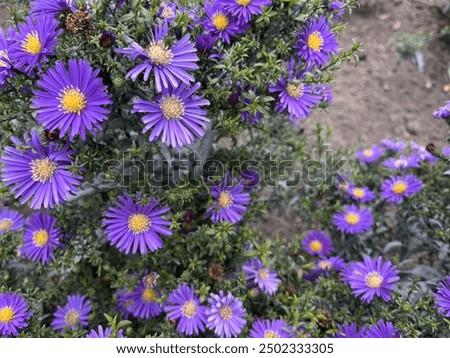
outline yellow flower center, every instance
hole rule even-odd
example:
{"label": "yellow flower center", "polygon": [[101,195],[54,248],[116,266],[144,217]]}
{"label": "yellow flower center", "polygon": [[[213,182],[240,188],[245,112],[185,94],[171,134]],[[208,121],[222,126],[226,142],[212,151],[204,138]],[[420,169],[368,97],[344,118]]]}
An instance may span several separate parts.
{"label": "yellow flower center", "polygon": [[171,7],[170,7],[165,4],[163,4],[163,11],[162,11],[160,16],[164,18],[172,18],[176,15],[175,14]]}
{"label": "yellow flower center", "polygon": [[230,208],[233,203],[233,198],[231,194],[227,192],[223,191],[225,192],[221,192],[218,199],[218,204],[221,208],[226,209]]}
{"label": "yellow flower center", "polygon": [[132,214],[129,218],[128,222],[128,226],[129,230],[133,232],[135,235],[143,233],[147,231],[148,231],[151,226],[151,222],[148,216],[143,214]]}
{"label": "yellow flower center", "polygon": [[244,6],[248,6],[252,1],[253,0],[236,0],[236,3],[239,5]]}
{"label": "yellow flower center", "polygon": [[324,44],[324,40],[320,32],[318,31],[316,31],[314,32],[308,36],[307,42],[307,46],[313,50],[317,52],[318,52],[322,50]]}
{"label": "yellow flower center", "polygon": [[301,97],[304,93],[304,85],[302,84],[296,85],[289,83],[286,87],[286,91],[289,96],[295,99],[297,99]]}
{"label": "yellow flower center", "polygon": [[73,309],[72,309],[68,311],[65,317],[65,321],[67,325],[71,326],[75,326],[79,321],[80,314],[77,310]]}
{"label": "yellow flower center", "polygon": [[268,270],[264,268],[263,268],[258,271],[258,278],[262,280],[267,280],[270,276],[270,274]]}
{"label": "yellow flower center", "polygon": [[10,307],[4,307],[0,309],[0,323],[10,323],[13,319],[15,314],[14,310]]}
{"label": "yellow flower center", "polygon": [[355,225],[359,223],[360,219],[359,215],[356,213],[350,213],[345,216],[345,218],[346,222],[351,225]]}
{"label": "yellow flower center", "polygon": [[12,228],[12,227],[14,223],[11,219],[8,218],[0,220],[0,231],[6,231]]}
{"label": "yellow flower center", "polygon": [[160,106],[161,109],[165,118],[169,120],[178,120],[182,118],[184,114],[185,110],[185,106],[183,102],[179,99],[179,97],[172,95],[173,96],[166,97],[162,102]]}
{"label": "yellow flower center", "polygon": [[220,309],[219,314],[222,319],[229,321],[227,320],[230,320],[232,318],[233,314],[232,308],[229,306],[224,306]]}
{"label": "yellow flower center", "polygon": [[372,288],[379,288],[383,282],[384,280],[383,278],[378,272],[374,271],[372,272],[367,274],[365,278],[365,282],[367,287]]}
{"label": "yellow flower center", "polygon": [[77,88],[64,88],[59,98],[60,100],[60,108],[66,113],[76,113],[79,115],[86,107],[87,102],[84,94]]}
{"label": "yellow flower center", "polygon": [[353,190],[353,194],[355,197],[360,199],[364,197],[365,195],[365,190],[361,188],[354,188]]}
{"label": "yellow flower center", "polygon": [[310,247],[311,251],[315,252],[319,252],[322,251],[323,246],[321,242],[317,240],[313,240],[312,242],[311,240]]}
{"label": "yellow flower center", "polygon": [[36,31],[31,31],[33,32],[28,33],[25,40],[22,43],[22,48],[24,51],[29,53],[33,55],[39,54],[42,50],[42,46],[40,42],[40,40]]}
{"label": "yellow flower center", "polygon": [[400,195],[404,193],[405,193],[408,188],[407,184],[404,182],[398,182],[392,185],[392,191],[396,194]]}
{"label": "yellow flower center", "polygon": [[225,14],[221,13],[217,13],[213,15],[213,23],[217,30],[221,31],[225,30],[228,26],[229,24],[229,20],[227,16]]}
{"label": "yellow flower center", "polygon": [[197,307],[194,301],[191,300],[186,302],[185,303],[182,307],[182,314],[186,317],[191,318],[195,316],[196,315]]}
{"label": "yellow flower center", "polygon": [[277,332],[270,330],[266,330],[264,334],[264,338],[280,338],[279,332],[278,334]]}
{"label": "yellow flower center", "polygon": [[363,151],[363,155],[366,157],[370,157],[369,158],[373,156],[373,151],[371,149],[367,149]]}
{"label": "yellow flower center", "polygon": [[166,46],[162,39],[157,42],[152,42],[145,50],[151,61],[155,65],[170,65],[173,59],[173,54],[171,50]]}
{"label": "yellow flower center", "polygon": [[42,247],[46,245],[49,240],[49,234],[46,230],[42,229],[33,233],[33,242],[36,247]]}
{"label": "yellow flower center", "polygon": [[153,302],[157,296],[156,292],[152,289],[146,288],[143,292],[141,298],[146,302]]}
{"label": "yellow flower center", "polygon": [[330,261],[326,260],[325,261],[321,261],[319,264],[319,267],[323,270],[330,270],[332,267],[332,265]]}
{"label": "yellow flower center", "polygon": [[1,59],[3,59],[10,61],[9,60],[8,54],[6,50],[0,50],[0,67],[7,67],[7,63]]}
{"label": "yellow flower center", "polygon": [[37,159],[31,162],[31,167],[32,179],[39,182],[44,183],[51,180],[56,171],[57,167],[56,163],[48,158],[42,159]]}

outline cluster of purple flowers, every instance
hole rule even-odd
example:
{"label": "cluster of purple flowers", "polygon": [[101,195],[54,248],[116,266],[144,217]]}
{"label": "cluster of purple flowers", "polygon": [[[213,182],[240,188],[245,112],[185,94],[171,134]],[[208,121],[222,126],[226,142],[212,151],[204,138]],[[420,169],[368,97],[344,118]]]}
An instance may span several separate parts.
{"label": "cluster of purple flowers", "polygon": [[[309,116],[312,108],[321,103],[332,104],[332,94],[329,86],[322,84],[309,84],[304,81],[307,73],[312,73],[317,68],[326,65],[337,51],[339,47],[334,34],[331,28],[331,22],[323,15],[316,19],[312,19],[297,33],[298,41],[294,48],[299,59],[294,58],[287,62],[287,77],[280,77],[275,85],[269,86],[269,92],[278,93],[278,103],[274,109],[281,113],[286,111],[289,113],[290,119],[295,125]],[[338,1],[333,1],[330,5],[330,11],[334,12],[334,20],[339,21],[345,11],[345,4]]]}
{"label": "cluster of purple flowers", "polygon": [[[393,172],[392,176],[384,180],[376,191],[369,187],[357,185],[344,179],[339,183],[339,187],[347,196],[358,204],[363,203],[367,205],[377,199],[377,195],[387,203],[393,205],[399,205],[407,199],[419,193],[423,188],[423,181],[409,171],[420,168],[425,161],[433,165],[439,159],[421,146],[413,142],[409,146],[407,143],[390,139],[383,139],[379,145],[375,145],[358,151],[356,156],[364,166],[374,166],[380,163],[387,169]],[[367,207],[351,204],[349,205],[344,205],[342,209],[333,215],[333,223],[339,231],[349,234],[361,234],[367,232],[373,227],[374,219],[371,210]],[[410,149],[409,153],[404,152],[408,147]]]}
{"label": "cluster of purple flowers", "polygon": [[61,234],[59,230],[56,226],[57,219],[46,212],[39,212],[30,215],[27,220],[18,212],[8,209],[0,209],[0,236],[6,233],[20,230],[24,227],[23,238],[23,243],[20,249],[20,254],[35,262],[39,262],[43,264],[47,264],[54,260],[54,250],[62,245],[59,241]]}
{"label": "cluster of purple flowers", "polygon": [[337,338],[399,338],[400,334],[392,322],[387,322],[381,319],[378,323],[374,324],[369,328],[363,326],[358,330],[356,323],[345,324],[343,325],[338,325],[338,331],[334,337]]}

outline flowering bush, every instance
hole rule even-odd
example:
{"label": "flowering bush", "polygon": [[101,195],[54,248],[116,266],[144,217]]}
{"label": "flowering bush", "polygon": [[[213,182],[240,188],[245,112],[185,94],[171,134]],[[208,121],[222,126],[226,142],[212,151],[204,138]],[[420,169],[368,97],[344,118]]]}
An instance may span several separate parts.
{"label": "flowering bush", "polygon": [[[358,43],[347,51],[338,48],[338,34],[346,27],[338,22],[354,1],[233,0],[164,2],[136,0],[108,1],[34,0],[27,9],[13,11],[14,26],[0,33],[1,143],[0,274],[0,332],[2,336],[65,337],[182,337],[186,336],[227,337],[391,337],[440,336],[449,335],[450,291],[448,250],[450,246],[449,219],[445,213],[450,197],[446,177],[442,175],[448,158],[417,145],[389,140],[352,154],[352,166],[344,163],[350,152],[337,152],[332,159],[326,145],[328,134],[319,126],[312,144],[297,127],[314,110],[327,107],[333,101],[330,85],[336,70],[358,50]],[[252,224],[258,217],[276,207],[286,207],[301,220],[304,230],[295,237],[267,239]]]}

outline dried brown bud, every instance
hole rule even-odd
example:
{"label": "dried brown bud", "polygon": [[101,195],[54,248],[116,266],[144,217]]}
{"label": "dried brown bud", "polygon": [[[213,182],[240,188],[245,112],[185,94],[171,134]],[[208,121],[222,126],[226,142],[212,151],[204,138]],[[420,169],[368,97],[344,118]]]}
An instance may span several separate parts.
{"label": "dried brown bud", "polygon": [[296,291],[295,287],[291,286],[286,286],[286,291],[291,295],[293,295],[297,294],[297,289]]}
{"label": "dried brown bud", "polygon": [[320,312],[320,313],[323,317],[323,318],[319,320],[318,325],[323,329],[327,329],[331,327],[332,323],[332,318],[331,313],[329,310],[325,309],[321,309]]}
{"label": "dried brown bud", "polygon": [[92,35],[92,31],[89,27],[91,22],[93,18],[92,17],[87,10],[77,10],[73,13],[68,15],[66,19],[65,24],[67,30],[72,33],[85,33],[87,36]]}
{"label": "dried brown bud", "polygon": [[213,263],[209,265],[208,270],[208,277],[213,280],[219,282],[223,280],[224,272],[224,267],[220,264],[217,263]]}

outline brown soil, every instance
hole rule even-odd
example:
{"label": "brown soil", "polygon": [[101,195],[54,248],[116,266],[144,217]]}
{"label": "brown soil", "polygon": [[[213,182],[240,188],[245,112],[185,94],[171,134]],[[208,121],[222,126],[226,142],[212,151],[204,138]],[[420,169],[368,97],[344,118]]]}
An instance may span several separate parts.
{"label": "brown soil", "polygon": [[424,51],[426,66],[424,72],[420,73],[416,65],[408,61],[402,61],[395,49],[395,32],[399,31],[417,34],[428,32],[435,34],[443,27],[450,24],[437,7],[422,4],[417,0],[362,0],[360,8],[354,10],[353,14],[343,21],[348,21],[348,29],[341,35],[340,42],[342,48],[349,48],[354,38],[363,43],[362,61],[355,67],[353,63],[346,64],[337,74],[337,79],[333,85],[334,105],[330,108],[329,113],[317,112],[305,123],[306,129],[311,129],[316,122],[333,126],[334,130],[332,146],[341,146],[371,144],[386,137],[414,140],[424,145],[431,141],[438,145],[443,145],[448,128],[444,122],[434,119],[431,114],[450,98],[450,94],[444,92],[443,87],[450,82],[447,72],[450,61],[450,45],[442,39],[432,40]]}

